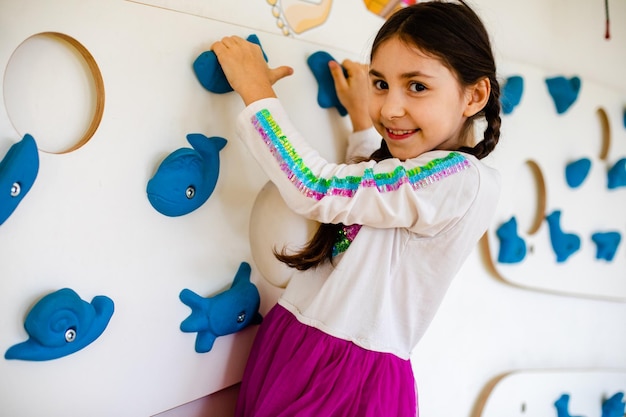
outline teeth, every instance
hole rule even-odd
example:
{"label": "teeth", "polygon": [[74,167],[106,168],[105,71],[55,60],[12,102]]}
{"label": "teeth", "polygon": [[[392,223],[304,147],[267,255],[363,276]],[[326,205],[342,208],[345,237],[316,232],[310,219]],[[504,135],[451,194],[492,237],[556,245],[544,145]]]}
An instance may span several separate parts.
{"label": "teeth", "polygon": [[396,130],[388,129],[390,133],[394,134],[395,135],[403,135],[408,134],[412,132],[412,130]]}

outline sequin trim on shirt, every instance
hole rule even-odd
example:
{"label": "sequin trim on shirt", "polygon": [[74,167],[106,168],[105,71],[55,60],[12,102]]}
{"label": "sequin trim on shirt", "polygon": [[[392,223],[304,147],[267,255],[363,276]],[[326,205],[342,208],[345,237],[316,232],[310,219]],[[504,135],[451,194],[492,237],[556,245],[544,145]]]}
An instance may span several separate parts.
{"label": "sequin trim on shirt", "polygon": [[469,167],[470,163],[462,154],[455,152],[450,152],[446,157],[433,159],[424,165],[407,170],[402,166],[398,166],[391,172],[375,173],[372,168],[366,168],[361,176],[333,177],[327,178],[317,176],[304,162],[267,109],[263,109],[252,116],[252,123],[280,165],[281,169],[289,179],[305,196],[318,200],[328,196],[339,196],[352,197],[359,188],[375,188],[380,192],[394,191],[404,184],[408,184],[414,189],[420,189]]}
{"label": "sequin trim on shirt", "polygon": [[358,233],[362,226],[358,224],[344,226],[338,231],[337,239],[333,247],[332,256],[334,257],[346,251]]}

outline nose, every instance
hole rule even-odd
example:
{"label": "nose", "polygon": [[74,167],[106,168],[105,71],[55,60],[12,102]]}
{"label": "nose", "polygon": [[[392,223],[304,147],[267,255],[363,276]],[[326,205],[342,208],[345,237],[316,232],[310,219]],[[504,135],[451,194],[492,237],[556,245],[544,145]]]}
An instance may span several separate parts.
{"label": "nose", "polygon": [[390,120],[402,117],[406,114],[405,105],[405,101],[403,96],[401,92],[392,90],[389,90],[384,99],[380,111],[382,117],[386,119]]}

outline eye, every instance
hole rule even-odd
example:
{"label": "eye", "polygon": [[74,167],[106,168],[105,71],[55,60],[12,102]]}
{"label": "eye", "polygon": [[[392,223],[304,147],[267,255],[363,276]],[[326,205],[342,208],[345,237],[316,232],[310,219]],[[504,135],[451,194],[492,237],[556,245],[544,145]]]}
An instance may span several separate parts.
{"label": "eye", "polygon": [[374,80],[373,83],[374,88],[380,90],[385,90],[389,88],[388,83],[382,80]]}
{"label": "eye", "polygon": [[426,87],[422,84],[417,82],[413,82],[412,84],[411,82],[409,89],[413,92],[421,92],[426,90]]}
{"label": "eye", "polygon": [[194,186],[189,186],[186,190],[186,196],[188,199],[192,199],[195,195],[195,191],[196,191]]}
{"label": "eye", "polygon": [[65,333],[65,338],[66,342],[70,343],[74,341],[76,337],[76,330],[72,328],[69,328]]}
{"label": "eye", "polygon": [[10,194],[12,197],[16,197],[20,195],[21,191],[21,186],[19,182],[16,182],[12,184]]}
{"label": "eye", "polygon": [[245,311],[243,311],[239,313],[236,320],[238,324],[239,323],[243,323],[245,321],[246,315]]}

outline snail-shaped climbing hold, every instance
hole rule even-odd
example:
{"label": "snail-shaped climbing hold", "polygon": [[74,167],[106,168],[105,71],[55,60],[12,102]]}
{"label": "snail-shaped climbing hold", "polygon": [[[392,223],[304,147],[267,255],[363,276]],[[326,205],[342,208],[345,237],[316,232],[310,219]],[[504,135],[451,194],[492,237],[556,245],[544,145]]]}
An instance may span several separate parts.
{"label": "snail-shaped climbing hold", "polygon": [[114,310],[114,302],[106,296],[95,296],[90,304],[83,300],[72,290],[68,288],[64,288],[45,296],[36,303],[28,314],[24,323],[24,327],[29,336],[28,340],[10,347],[5,354],[5,359],[17,359],[33,361],[42,361],[56,359],[79,351],[94,341],[100,336],[107,326]]}

